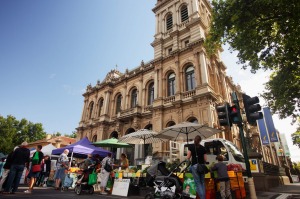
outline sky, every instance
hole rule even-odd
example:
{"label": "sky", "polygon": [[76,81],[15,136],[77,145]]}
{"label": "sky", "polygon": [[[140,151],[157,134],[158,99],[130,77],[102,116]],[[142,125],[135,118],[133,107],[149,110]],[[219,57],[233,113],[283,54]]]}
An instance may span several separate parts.
{"label": "sky", "polygon": [[[35,123],[42,123],[45,131],[50,134],[58,132],[62,134],[71,134],[79,124],[83,107],[83,94],[88,84],[96,85],[97,80],[102,81],[110,70],[117,68],[120,72],[137,67],[143,59],[146,63],[154,58],[154,52],[150,43],[154,41],[155,17],[152,10],[157,0],[113,0],[107,1],[91,0],[87,1],[81,0],[46,0],[42,1],[36,0],[0,0],[0,116],[14,115],[19,120],[23,118]],[[232,76],[235,83],[241,84],[242,90],[252,97],[262,92],[264,88],[263,83],[267,81],[270,72],[259,71],[255,74],[242,70],[240,66],[236,64],[236,53],[229,53],[228,46],[224,46],[222,58],[227,68],[227,75]],[[279,120],[277,115],[273,116],[275,126],[280,132],[286,134],[293,161],[300,161],[300,155],[296,154],[297,147],[292,145],[290,136],[296,129],[296,125],[291,125],[291,119]]]}

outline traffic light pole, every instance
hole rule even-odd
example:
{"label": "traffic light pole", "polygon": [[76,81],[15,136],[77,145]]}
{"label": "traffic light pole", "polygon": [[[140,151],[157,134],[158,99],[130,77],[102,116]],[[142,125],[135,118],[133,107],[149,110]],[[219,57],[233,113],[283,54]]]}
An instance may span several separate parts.
{"label": "traffic light pole", "polygon": [[[250,167],[249,159],[247,149],[244,133],[243,129],[242,120],[241,114],[240,114],[239,115],[239,121],[241,121],[237,124],[239,128],[239,132],[241,140],[241,142],[244,154],[245,163],[246,167],[246,171],[248,179],[248,184],[250,195],[250,199],[257,199],[254,183]],[[239,103],[237,96],[235,92],[233,92],[231,96],[232,98],[232,100],[238,110],[239,113],[240,113],[240,108]]]}

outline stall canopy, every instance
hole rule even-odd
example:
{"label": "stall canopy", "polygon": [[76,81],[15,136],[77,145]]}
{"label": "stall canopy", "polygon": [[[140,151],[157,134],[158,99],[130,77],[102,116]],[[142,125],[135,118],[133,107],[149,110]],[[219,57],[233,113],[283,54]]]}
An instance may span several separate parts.
{"label": "stall canopy", "polygon": [[106,157],[108,153],[112,153],[111,152],[98,147],[93,146],[91,142],[89,141],[87,137],[86,137],[75,143],[62,148],[59,148],[52,151],[52,155],[59,155],[66,149],[67,149],[69,150],[69,154],[71,154],[71,156],[77,157],[82,155],[93,154],[93,155],[96,154],[100,155],[102,157]]}
{"label": "stall canopy", "polygon": [[[53,150],[57,148],[55,147],[51,144],[47,144],[49,145],[43,146],[41,151],[42,151],[44,155],[48,155],[50,156]],[[30,149],[30,156],[32,157],[34,152],[36,152],[36,149],[34,148],[32,149]]]}

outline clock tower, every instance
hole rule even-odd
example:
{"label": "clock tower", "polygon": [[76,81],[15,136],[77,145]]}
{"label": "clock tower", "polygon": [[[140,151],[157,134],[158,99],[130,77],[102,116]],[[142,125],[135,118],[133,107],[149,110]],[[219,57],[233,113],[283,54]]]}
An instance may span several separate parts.
{"label": "clock tower", "polygon": [[158,0],[153,10],[155,14],[156,20],[154,40],[152,44],[154,51],[154,59],[164,58],[176,52],[180,51],[193,44],[205,39],[205,35],[207,34],[211,16],[211,7],[210,3],[206,0]]}

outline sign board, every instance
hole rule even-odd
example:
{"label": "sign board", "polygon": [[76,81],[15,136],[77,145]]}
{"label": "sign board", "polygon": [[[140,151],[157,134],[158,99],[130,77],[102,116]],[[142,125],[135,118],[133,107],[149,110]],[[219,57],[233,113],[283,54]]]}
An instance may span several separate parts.
{"label": "sign board", "polygon": [[259,169],[258,160],[256,159],[249,159],[250,167],[252,173],[259,173]]}
{"label": "sign board", "polygon": [[114,182],[113,188],[112,195],[124,196],[127,197],[129,188],[130,180],[131,179],[115,179]]}

